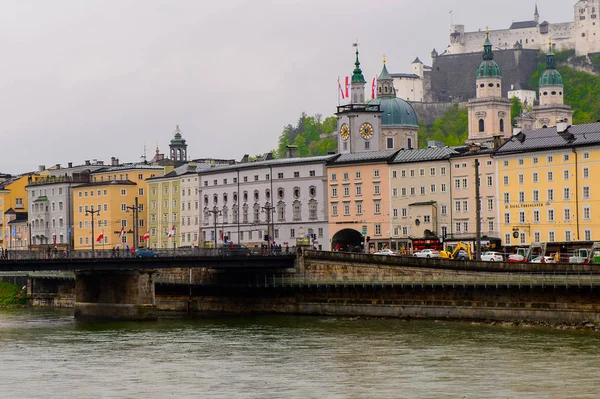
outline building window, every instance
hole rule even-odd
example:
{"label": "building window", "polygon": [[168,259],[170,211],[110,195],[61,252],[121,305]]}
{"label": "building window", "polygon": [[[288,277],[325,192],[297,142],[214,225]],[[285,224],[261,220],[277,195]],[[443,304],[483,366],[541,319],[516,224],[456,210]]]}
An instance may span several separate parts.
{"label": "building window", "polygon": [[590,199],[590,187],[588,186],[584,186],[583,189],[582,198],[585,199]]}
{"label": "building window", "polygon": [[554,222],[554,210],[552,209],[548,209],[547,213],[548,215],[548,221],[550,222]]}
{"label": "building window", "polygon": [[488,230],[489,232],[493,232],[494,230],[494,220],[488,220]]}
{"label": "building window", "polygon": [[494,202],[493,198],[488,198],[487,201],[487,210],[489,211],[493,211],[494,207]]}
{"label": "building window", "polygon": [[446,192],[446,183],[442,183],[441,186],[441,192]]}
{"label": "building window", "polygon": [[393,149],[394,147],[394,139],[392,137],[388,137],[386,141],[387,141],[387,148],[389,149]]}
{"label": "building window", "polygon": [[441,175],[446,175],[446,167],[441,167],[440,172]]}
{"label": "building window", "polygon": [[380,195],[380,186],[381,185],[378,184],[374,185],[374,195]]}
{"label": "building window", "polygon": [[503,195],[504,204],[506,205],[510,204],[510,193],[506,192],[504,192]]}
{"label": "building window", "polygon": [[583,177],[584,179],[588,179],[589,177],[589,169],[588,167],[584,167],[583,170]]}
{"label": "building window", "polygon": [[309,220],[317,220],[317,211],[318,207],[317,205],[317,201],[313,199],[309,201]]}
{"label": "building window", "polygon": [[554,201],[554,189],[548,189],[547,192],[547,201]]}
{"label": "building window", "polygon": [[331,176],[331,180],[334,181],[338,180],[337,179],[337,174],[333,173]]}
{"label": "building window", "polygon": [[524,203],[525,201],[525,192],[523,191],[519,191],[518,195],[519,197],[519,203]]}
{"label": "building window", "polygon": [[563,194],[563,199],[565,200],[569,200],[570,198],[570,188],[566,187],[565,189],[564,187]]}
{"label": "building window", "polygon": [[485,123],[484,119],[479,119],[479,132],[481,133],[485,131]]}
{"label": "building window", "polygon": [[510,223],[510,212],[505,212],[504,215],[504,223],[507,225],[511,224]]}
{"label": "building window", "polygon": [[381,234],[381,225],[379,224],[375,224],[375,234],[376,236],[380,236]]}
{"label": "building window", "polygon": [[518,159],[518,165],[520,166],[524,165],[524,159]]}
{"label": "building window", "polygon": [[378,170],[374,170],[374,176],[372,177],[377,178],[381,177],[380,176],[380,171]]}
{"label": "building window", "polygon": [[547,174],[547,180],[548,182],[552,182],[553,180],[553,171],[548,171]]}
{"label": "building window", "polygon": [[519,211],[519,223],[525,223],[525,211]]}
{"label": "building window", "polygon": [[504,243],[506,246],[511,245],[511,234],[509,233],[505,233],[504,242]]}
{"label": "building window", "polygon": [[536,171],[534,174],[533,172],[532,179],[535,184],[536,183],[538,182],[538,174]]}
{"label": "building window", "polygon": [[332,203],[332,216],[338,216],[338,205],[334,203],[333,205]]}
{"label": "building window", "polygon": [[356,202],[356,214],[358,215],[362,215],[363,211],[362,210],[362,202]]}
{"label": "building window", "polygon": [[583,209],[583,219],[586,220],[591,220],[591,211],[589,206],[585,206]]}
{"label": "building window", "polygon": [[296,200],[293,204],[293,220],[296,221],[300,221],[301,219],[301,202]]}
{"label": "building window", "polygon": [[350,216],[350,203],[348,202],[344,202],[344,216]]}
{"label": "building window", "polygon": [[570,208],[564,208],[564,221],[567,222],[571,221],[571,215]]}
{"label": "building window", "polygon": [[[356,196],[362,196],[362,185],[358,184],[356,186]],[[397,190],[396,188],[395,190]]]}
{"label": "building window", "polygon": [[533,202],[535,203],[539,202],[539,191],[537,190],[533,190]]}
{"label": "building window", "polygon": [[564,170],[563,173],[563,180],[569,180],[570,175],[569,170]]}
{"label": "building window", "polygon": [[538,164],[539,160],[538,157],[533,157],[532,159],[532,163],[534,164]]}
{"label": "building window", "polygon": [[523,174],[519,174],[518,177],[518,183],[520,184],[524,184],[524,176]]}
{"label": "building window", "polygon": [[566,230],[565,233],[565,241],[571,241],[571,232],[570,230]]}
{"label": "building window", "polygon": [[377,214],[381,214],[380,203],[380,201],[378,200],[376,201],[374,201],[374,213]]}
{"label": "building window", "polygon": [[584,231],[584,240],[589,241],[593,240],[592,239],[592,237],[591,230],[587,229],[585,230]]}

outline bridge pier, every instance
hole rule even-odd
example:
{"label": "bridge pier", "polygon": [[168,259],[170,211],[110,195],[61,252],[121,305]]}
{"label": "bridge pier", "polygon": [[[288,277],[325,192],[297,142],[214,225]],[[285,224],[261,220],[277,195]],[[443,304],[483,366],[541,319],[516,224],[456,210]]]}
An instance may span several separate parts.
{"label": "bridge pier", "polygon": [[108,270],[103,271],[76,271],[74,315],[76,319],[85,320],[157,320],[157,314],[155,298],[154,278],[155,270]]}

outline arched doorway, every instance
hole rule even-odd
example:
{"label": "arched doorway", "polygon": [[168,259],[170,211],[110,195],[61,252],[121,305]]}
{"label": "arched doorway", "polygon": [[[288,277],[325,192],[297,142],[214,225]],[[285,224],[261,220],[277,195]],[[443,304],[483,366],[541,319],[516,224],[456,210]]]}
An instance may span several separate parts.
{"label": "arched doorway", "polygon": [[344,229],[339,231],[333,236],[332,241],[332,251],[337,247],[340,251],[359,252],[362,250],[362,237],[361,233],[353,229]]}

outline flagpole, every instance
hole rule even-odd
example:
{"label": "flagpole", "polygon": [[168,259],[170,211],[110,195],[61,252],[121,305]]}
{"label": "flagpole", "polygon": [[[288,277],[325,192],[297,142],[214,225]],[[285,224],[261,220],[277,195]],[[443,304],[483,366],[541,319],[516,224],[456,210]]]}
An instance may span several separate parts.
{"label": "flagpole", "polygon": [[338,85],[336,89],[336,91],[338,99],[338,108],[340,105],[340,99],[341,95],[340,91],[341,87],[339,77],[338,75],[337,81]]}

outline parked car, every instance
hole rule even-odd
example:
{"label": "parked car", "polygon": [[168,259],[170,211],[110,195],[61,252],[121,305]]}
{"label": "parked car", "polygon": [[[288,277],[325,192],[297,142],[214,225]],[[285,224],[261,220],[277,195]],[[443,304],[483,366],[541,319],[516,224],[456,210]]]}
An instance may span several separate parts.
{"label": "parked car", "polygon": [[481,257],[482,262],[483,261],[502,262],[504,261],[504,257],[502,253],[490,251],[486,251],[488,252],[483,253]]}
{"label": "parked car", "polygon": [[550,256],[538,256],[531,260],[531,263],[555,263],[554,257]]}
{"label": "parked car", "polygon": [[149,248],[143,247],[136,249],[134,253],[134,257],[139,258],[156,258],[159,256],[157,252]]}
{"label": "parked car", "polygon": [[396,255],[396,252],[393,251],[389,249],[382,249],[382,250],[375,252],[374,251],[374,255]]}
{"label": "parked car", "polygon": [[414,252],[414,257],[425,258],[440,258],[440,252],[436,250],[430,249],[424,249],[420,251],[415,253]]}

